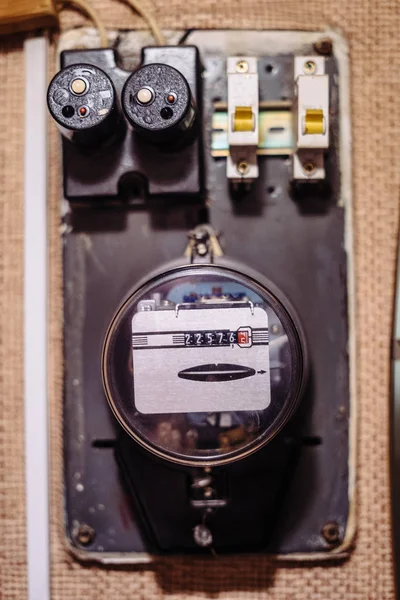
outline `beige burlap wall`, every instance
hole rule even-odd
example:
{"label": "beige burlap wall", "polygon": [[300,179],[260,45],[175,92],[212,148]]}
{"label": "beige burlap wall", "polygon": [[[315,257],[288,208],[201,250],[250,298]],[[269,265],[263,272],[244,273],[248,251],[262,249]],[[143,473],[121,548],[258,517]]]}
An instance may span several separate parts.
{"label": "beige burlap wall", "polygon": [[[327,26],[340,28],[349,41],[351,53],[354,178],[354,219],[357,273],[357,304],[359,415],[358,497],[359,531],[356,549],[348,562],[337,566],[297,566],[277,565],[265,558],[231,558],[212,561],[187,559],[167,560],[151,570],[115,570],[81,566],[68,555],[63,546],[61,450],[61,360],[61,251],[58,233],[58,206],[61,190],[57,136],[53,127],[51,135],[50,219],[51,229],[50,373],[49,386],[51,402],[51,578],[52,600],[124,600],[197,598],[306,600],[385,600],[394,598],[390,529],[388,434],[389,349],[399,203],[400,161],[400,4],[398,0],[277,1],[155,0],[153,5],[144,0],[155,11],[164,28],[214,27],[321,29]],[[25,551],[22,370],[23,334],[22,322],[23,176],[23,75],[22,37],[2,41],[0,49],[0,276],[1,280],[0,313],[0,599],[25,600],[27,590]],[[133,28],[144,25],[126,7],[114,0],[92,0],[109,28]],[[65,14],[62,18],[63,27],[84,23],[80,17]]]}

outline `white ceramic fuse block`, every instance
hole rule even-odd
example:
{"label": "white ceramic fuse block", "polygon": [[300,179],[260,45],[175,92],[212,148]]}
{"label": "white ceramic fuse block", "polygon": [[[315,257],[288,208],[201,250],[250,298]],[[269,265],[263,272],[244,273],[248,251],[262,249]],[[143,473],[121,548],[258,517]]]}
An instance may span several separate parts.
{"label": "white ceramic fuse block", "polygon": [[258,129],[259,97],[259,84],[257,60],[255,57],[237,56],[227,58],[228,100],[228,139],[230,152],[227,161],[227,175],[229,179],[240,180],[250,180],[258,177],[258,167],[256,154],[259,134]]}
{"label": "white ceramic fuse block", "polygon": [[294,77],[296,88],[295,118],[296,138],[296,148],[293,161],[294,169],[293,175],[295,179],[321,179],[325,178],[324,159],[324,151],[329,148],[329,76],[325,74],[325,58],[317,56],[297,56],[295,60]]}

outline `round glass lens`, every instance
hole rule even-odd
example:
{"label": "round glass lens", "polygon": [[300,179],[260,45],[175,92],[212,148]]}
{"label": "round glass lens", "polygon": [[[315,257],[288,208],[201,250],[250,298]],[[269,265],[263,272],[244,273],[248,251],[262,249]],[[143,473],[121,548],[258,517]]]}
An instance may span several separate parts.
{"label": "round glass lens", "polygon": [[280,430],[291,414],[300,396],[304,375],[304,353],[300,335],[291,314],[272,292],[249,277],[224,267],[196,265],[172,270],[152,280],[133,293],[118,311],[108,331],[103,352],[103,377],[106,394],[114,414],[127,432],[150,451],[168,460],[191,465],[221,464],[245,456],[264,444]]}

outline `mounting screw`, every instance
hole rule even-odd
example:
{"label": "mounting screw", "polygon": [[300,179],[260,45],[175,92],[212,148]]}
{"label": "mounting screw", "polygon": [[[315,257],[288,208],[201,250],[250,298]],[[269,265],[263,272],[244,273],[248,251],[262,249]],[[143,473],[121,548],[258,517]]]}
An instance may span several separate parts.
{"label": "mounting screw", "polygon": [[315,163],[311,161],[306,161],[302,166],[302,167],[304,171],[307,175],[311,175],[315,172],[316,168],[316,167]]}
{"label": "mounting screw", "polygon": [[212,482],[212,477],[208,475],[203,476],[199,476],[194,478],[193,482],[191,487],[195,489],[202,489],[204,488],[209,489],[209,487]]}
{"label": "mounting screw", "polygon": [[335,522],[327,522],[323,527],[321,533],[327,543],[331,545],[335,545],[339,543],[340,539],[339,525]]}
{"label": "mounting screw", "polygon": [[207,245],[203,243],[198,243],[196,246],[196,251],[199,256],[204,256],[207,254],[208,250]]}
{"label": "mounting screw", "polygon": [[333,43],[331,38],[325,38],[318,41],[314,44],[314,48],[317,53],[324,55],[328,55],[332,54],[333,47]]}
{"label": "mounting screw", "polygon": [[213,537],[211,532],[204,524],[200,524],[194,527],[193,534],[195,543],[199,546],[204,548],[210,546],[213,541]]}
{"label": "mounting screw", "polygon": [[247,73],[249,69],[249,66],[247,61],[243,60],[239,60],[236,64],[236,71],[239,73]]}
{"label": "mounting screw", "polygon": [[77,541],[82,545],[86,546],[93,542],[95,537],[95,532],[93,528],[86,524],[81,524],[79,527],[77,534]]}
{"label": "mounting screw", "polygon": [[246,160],[242,160],[237,164],[236,168],[239,174],[241,175],[245,175],[249,170],[249,164]]}
{"label": "mounting screw", "polygon": [[309,60],[305,62],[303,66],[303,70],[305,74],[311,74],[315,73],[316,69],[316,64],[314,61],[310,60]]}
{"label": "mounting screw", "polygon": [[204,491],[204,496],[207,500],[208,499],[212,498],[213,494],[213,491],[211,487],[206,487],[206,489]]}
{"label": "mounting screw", "polygon": [[209,232],[205,229],[201,228],[198,228],[191,232],[190,232],[188,237],[192,240],[194,250],[198,256],[204,256],[208,253],[209,249],[209,242],[210,236]]}

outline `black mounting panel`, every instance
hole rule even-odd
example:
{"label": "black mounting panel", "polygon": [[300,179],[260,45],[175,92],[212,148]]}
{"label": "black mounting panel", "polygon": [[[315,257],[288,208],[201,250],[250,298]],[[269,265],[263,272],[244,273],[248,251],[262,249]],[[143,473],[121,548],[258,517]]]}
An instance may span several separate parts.
{"label": "black mounting panel", "polygon": [[[90,203],[70,203],[64,235],[64,340],[65,368],[64,445],[67,536],[77,557],[100,561],[143,562],[150,553],[196,552],[189,533],[197,517],[184,501],[189,468],[181,470],[150,457],[123,433],[110,411],[103,391],[100,366],[102,345],[109,321],[125,296],[142,277],[184,253],[187,231],[207,219],[220,234],[226,255],[260,272],[280,288],[296,309],[304,328],[310,353],[311,373],[301,408],[286,429],[247,464],[233,464],[230,475],[237,503],[220,520],[216,534],[225,552],[260,552],[296,557],[337,558],[349,552],[349,455],[350,393],[347,255],[345,249],[345,207],[340,204],[338,66],[334,55],[327,56],[326,68],[331,77],[331,132],[333,141],[326,158],[328,185],[291,187],[291,156],[259,157],[260,177],[249,193],[234,196],[227,181],[225,160],[212,158],[210,151],[213,105],[216,100],[226,101],[226,46],[241,53],[240,38],[246,33],[254,38],[254,54],[259,54],[260,100],[293,99],[293,54],[265,55],[256,37],[264,32],[221,32],[221,44],[207,44],[207,32],[193,32],[186,41],[196,40],[204,70],[202,100],[205,170],[202,181],[200,140],[167,163],[164,155],[145,148],[139,162],[127,135],[116,154],[102,158],[81,154],[64,142],[64,165],[66,196],[71,199],[90,198]],[[108,203],[103,198],[116,196],[122,175],[132,169],[147,175],[150,194],[161,194],[159,201],[149,203],[146,195]],[[92,59],[112,77],[119,90],[128,73],[117,66],[113,50],[63,53],[63,64]],[[195,48],[183,46],[172,49],[180,56],[187,51],[187,61],[176,63],[198,92],[198,60]],[[189,201],[169,202],[169,194],[190,192],[198,197],[201,189],[207,189],[208,201],[203,205]],[[95,534],[86,545],[79,538],[79,524],[88,524]],[[144,503],[135,485],[135,477],[141,477],[152,504]],[[151,48],[144,51],[144,60],[166,60],[163,51]],[[314,54],[313,45],[301,39],[301,54]],[[167,521],[177,534],[173,540],[162,524]],[[331,522],[334,537],[323,535],[323,527]],[[245,542],[237,544],[237,531]],[[273,479],[275,492],[269,490]]]}
{"label": "black mounting panel", "polygon": [[[140,191],[147,196],[183,197],[200,200],[203,192],[202,161],[203,161],[201,136],[194,139],[186,145],[172,151],[150,144],[128,129],[124,120],[122,130],[111,142],[90,150],[78,146],[63,139],[63,150],[64,195],[69,200],[92,201],[96,199],[116,199],[124,195],[125,187],[144,188]],[[171,46],[167,48],[161,47],[147,47],[142,50],[142,64],[163,63],[176,68],[184,75],[199,106],[201,106],[201,83],[199,58],[197,48],[190,46]],[[100,68],[111,78],[118,97],[120,97],[123,85],[131,73],[119,67],[115,51],[111,49],[64,51],[61,55],[61,68],[80,63],[92,64]]]}

